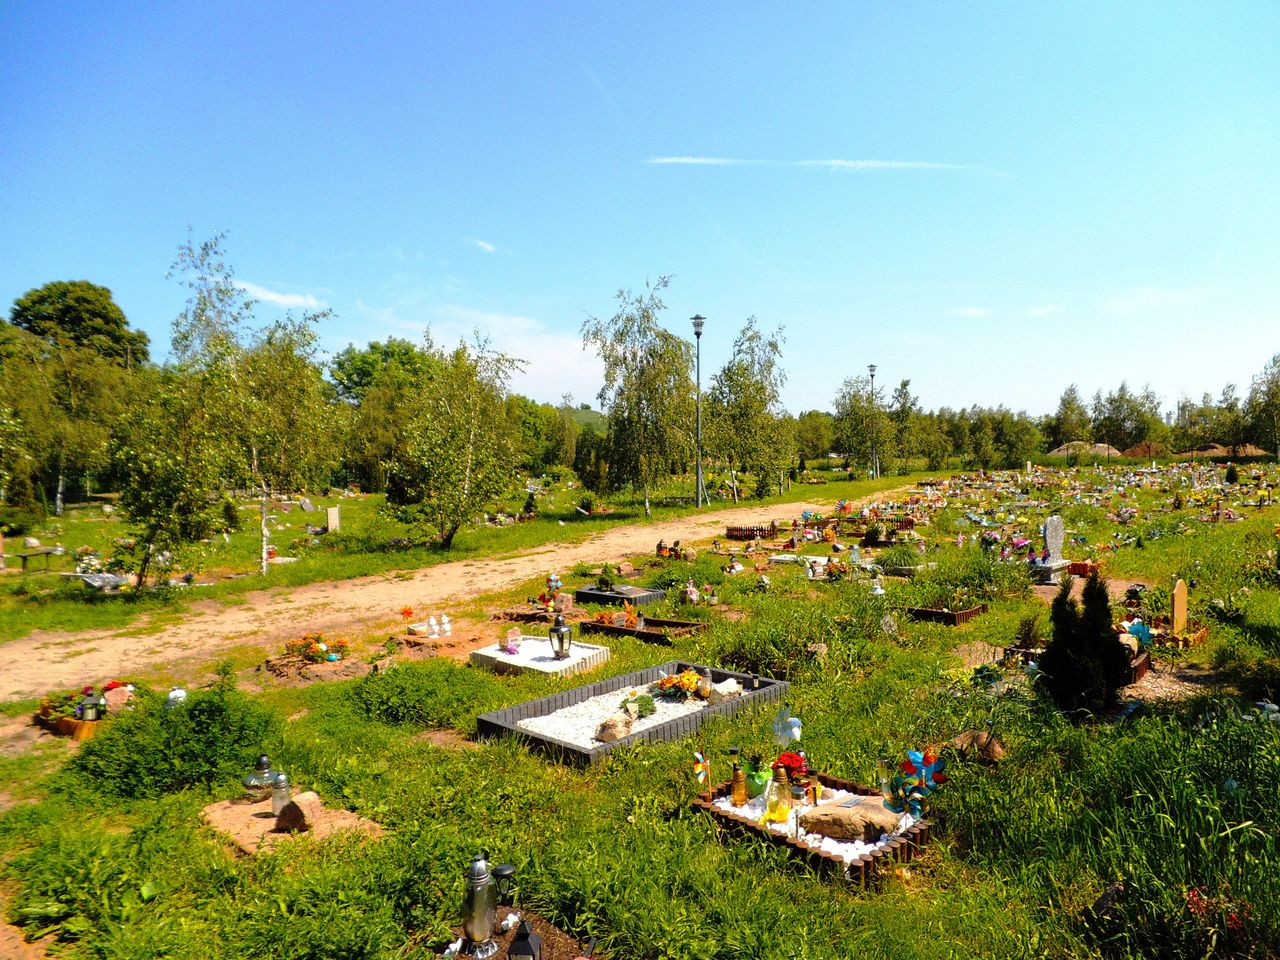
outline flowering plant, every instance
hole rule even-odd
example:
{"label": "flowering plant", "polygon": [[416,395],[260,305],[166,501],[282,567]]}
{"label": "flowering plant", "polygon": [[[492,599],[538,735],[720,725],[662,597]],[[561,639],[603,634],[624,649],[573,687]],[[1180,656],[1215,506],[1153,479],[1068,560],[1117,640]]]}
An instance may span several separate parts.
{"label": "flowering plant", "polygon": [[804,756],[797,752],[785,752],[779,756],[772,766],[773,770],[781,769],[785,770],[789,781],[794,784],[803,784],[812,773]]}
{"label": "flowering plant", "polygon": [[340,660],[345,656],[349,648],[349,642],[341,637],[327,643],[320,632],[308,632],[299,639],[287,642],[285,649],[286,654],[298,656],[310,663],[320,663],[329,659]]}
{"label": "flowering plant", "polygon": [[653,687],[659,695],[670,697],[677,697],[681,695],[688,697],[694,695],[698,689],[699,675],[693,670],[689,669],[677,674],[662,677]]}

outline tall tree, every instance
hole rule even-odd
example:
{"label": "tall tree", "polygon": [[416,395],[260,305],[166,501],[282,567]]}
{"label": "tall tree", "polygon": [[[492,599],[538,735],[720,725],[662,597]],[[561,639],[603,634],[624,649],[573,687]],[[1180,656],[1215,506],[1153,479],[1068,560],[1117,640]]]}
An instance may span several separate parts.
{"label": "tall tree", "polygon": [[493,498],[506,491],[512,479],[512,443],[505,416],[506,382],[520,362],[491,350],[485,342],[478,342],[472,350],[461,344],[450,353],[440,355],[440,370],[420,390],[404,456],[391,468],[386,501],[400,520],[433,531],[441,547],[449,548],[463,523],[481,513]]}
{"label": "tall tree", "polygon": [[832,450],[834,441],[833,416],[823,411],[812,410],[802,412],[797,419],[796,428],[798,449],[801,460],[806,462],[810,460],[821,459],[825,465],[827,456]]}
{"label": "tall tree", "polygon": [[145,588],[148,572],[157,558],[179,554],[186,546],[208,537],[221,525],[219,493],[228,470],[224,413],[206,400],[232,388],[227,367],[211,367],[193,371],[167,370],[152,395],[137,398],[124,413],[111,444],[111,456],[121,483],[120,508],[139,539],[138,590]]}
{"label": "tall tree", "polygon": [[673,464],[687,463],[693,446],[694,406],[693,345],[662,328],[658,319],[665,307],[659,293],[669,285],[668,277],[661,277],[638,295],[623,289],[617,295],[618,309],[610,319],[589,318],[582,327],[584,346],[595,349],[604,364],[604,383],[598,397],[608,417],[608,472],[611,485],[627,485],[643,493],[646,516],[651,516],[650,494],[653,486],[670,473]]}
{"label": "tall tree", "polygon": [[69,345],[85,349],[127,368],[148,362],[149,356],[149,339],[145,332],[130,329],[124,313],[115,302],[109,289],[84,280],[51,282],[29,291],[14,302],[9,322],[58,349]]}
{"label": "tall tree", "polygon": [[712,454],[725,462],[729,471],[735,503],[740,499],[736,473],[740,468],[757,476],[757,495],[762,496],[791,459],[792,451],[779,425],[782,416],[781,391],[787,377],[780,364],[782,335],[780,330],[766,336],[757,327],[755,318],[749,318],[734,343],[731,356],[713,378],[706,399],[706,425]]}
{"label": "tall tree", "polygon": [[1052,449],[1069,442],[1091,440],[1091,421],[1089,412],[1080,395],[1077,385],[1073,383],[1064,390],[1061,396],[1055,413],[1047,419],[1047,440]]}
{"label": "tall tree", "polygon": [[879,401],[879,397],[872,394],[871,382],[868,377],[858,376],[845,380],[834,401],[834,433],[837,450],[856,462],[872,468],[875,459],[882,463],[892,458],[894,449],[891,432],[888,428],[888,418]]}
{"label": "tall tree", "polygon": [[1246,405],[1246,409],[1251,435],[1256,443],[1275,451],[1276,458],[1280,461],[1280,353],[1270,359],[1261,372],[1254,377]]}
{"label": "tall tree", "polygon": [[439,360],[434,355],[408,340],[392,337],[383,342],[373,341],[361,349],[351,345],[336,354],[330,364],[330,375],[336,386],[337,394],[341,399],[354,403],[363,401],[370,390],[383,379],[389,368],[396,367],[411,381],[419,381],[431,376]]}

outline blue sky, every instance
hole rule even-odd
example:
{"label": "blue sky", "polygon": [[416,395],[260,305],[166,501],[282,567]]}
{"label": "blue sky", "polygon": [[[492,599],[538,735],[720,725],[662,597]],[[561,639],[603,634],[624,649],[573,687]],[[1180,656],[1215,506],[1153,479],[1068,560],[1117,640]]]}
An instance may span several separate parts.
{"label": "blue sky", "polygon": [[785,329],[790,409],[828,408],[841,380],[875,362],[886,387],[906,376],[926,406],[992,404],[1047,413],[1070,381],[1084,391],[1150,383],[1167,403],[1249,380],[1279,348],[1280,3],[1257,3],[671,4],[359,3],[58,3],[5,0],[0,19],[0,304],[52,279],[85,279],[105,285],[163,353],[185,289],[165,275],[180,242],[226,229],[229,256],[268,321],[286,307],[328,306],[336,316],[321,332],[326,349],[433,329],[439,341],[481,330],[529,365],[515,386],[541,400],[594,399],[599,368],[577,338],[584,317],[611,314],[615,291],[669,273],[667,325],[685,335],[691,314],[705,314],[704,384],[748,316]]}

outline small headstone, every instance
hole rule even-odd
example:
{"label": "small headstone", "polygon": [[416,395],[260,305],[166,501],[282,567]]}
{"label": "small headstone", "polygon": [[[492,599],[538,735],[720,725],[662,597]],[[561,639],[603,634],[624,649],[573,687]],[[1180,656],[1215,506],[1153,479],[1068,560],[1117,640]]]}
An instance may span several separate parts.
{"label": "small headstone", "polygon": [[327,507],[327,526],[330,533],[336,532],[340,530],[340,506]]}
{"label": "small headstone", "polygon": [[1058,563],[1063,560],[1062,553],[1064,538],[1064,524],[1061,516],[1056,514],[1047,518],[1044,526],[1045,546],[1049,553],[1048,560],[1050,564]]}
{"label": "small headstone", "polygon": [[567,613],[573,609],[574,600],[572,595],[563,592],[555,596],[553,603],[553,611],[557,613]]}
{"label": "small headstone", "polygon": [[1173,635],[1181,635],[1187,628],[1187,585],[1182,579],[1178,579],[1174,585],[1171,598],[1171,627]]}
{"label": "small headstone", "polygon": [[617,566],[618,572],[620,576],[628,576],[635,573],[635,565],[628,561],[621,561]]}
{"label": "small headstone", "polygon": [[306,497],[301,498],[300,507],[302,511],[311,512],[315,510],[313,503]]}
{"label": "small headstone", "polygon": [[317,794],[310,791],[297,794],[281,811],[276,819],[276,830],[284,832],[303,832],[313,830],[319,821],[324,808]]}
{"label": "small headstone", "polygon": [[509,641],[519,641],[523,635],[523,632],[520,627],[513,627],[506,632],[505,639]]}

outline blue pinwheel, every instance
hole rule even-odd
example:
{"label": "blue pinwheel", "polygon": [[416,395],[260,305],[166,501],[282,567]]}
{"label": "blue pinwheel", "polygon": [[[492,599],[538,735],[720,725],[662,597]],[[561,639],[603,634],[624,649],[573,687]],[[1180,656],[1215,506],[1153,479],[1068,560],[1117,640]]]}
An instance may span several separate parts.
{"label": "blue pinwheel", "polygon": [[800,719],[791,715],[788,707],[784,705],[779,708],[776,718],[772,725],[775,746],[786,747],[793,741],[800,741],[802,733],[802,723]]}

